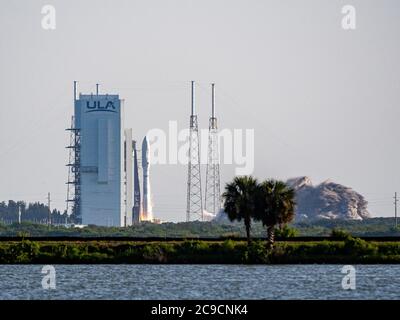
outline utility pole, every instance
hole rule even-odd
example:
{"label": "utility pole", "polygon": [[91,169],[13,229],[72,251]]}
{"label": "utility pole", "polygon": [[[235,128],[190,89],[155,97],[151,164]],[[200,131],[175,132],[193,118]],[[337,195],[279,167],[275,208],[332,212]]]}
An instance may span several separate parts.
{"label": "utility pole", "polygon": [[51,209],[50,205],[51,201],[51,196],[49,191],[48,193],[48,198],[47,196],[48,206],[49,213],[48,220],[48,224],[50,227],[51,223]]}
{"label": "utility pole", "polygon": [[18,224],[21,224],[21,205],[19,205],[18,208]]}
{"label": "utility pole", "polygon": [[395,192],[394,201],[395,218],[395,227],[397,228],[398,223],[397,222],[397,204],[399,200],[397,198],[397,192]]}

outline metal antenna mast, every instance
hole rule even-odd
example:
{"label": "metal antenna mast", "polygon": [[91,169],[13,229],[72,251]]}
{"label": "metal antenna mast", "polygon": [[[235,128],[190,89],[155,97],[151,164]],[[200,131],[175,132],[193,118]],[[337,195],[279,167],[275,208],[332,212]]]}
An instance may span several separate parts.
{"label": "metal antenna mast", "polygon": [[208,150],[207,166],[206,173],[205,207],[205,211],[215,214],[217,214],[220,209],[221,205],[220,186],[220,177],[218,141],[217,120],[215,113],[215,85],[213,82],[212,87],[212,113],[209,122]]}
{"label": "metal antenna mast", "polygon": [[200,158],[199,137],[197,116],[195,110],[195,91],[194,80],[191,83],[191,114],[190,118],[189,155],[188,171],[187,194],[187,202],[186,221],[190,221],[195,215],[200,216],[201,220],[203,220],[203,211],[202,196],[201,181]]}
{"label": "metal antenna mast", "polygon": [[[66,147],[70,150],[70,155],[69,162],[67,165],[69,168],[67,187],[67,215],[68,213],[68,203],[72,201],[72,208],[71,213],[75,219],[75,223],[81,224],[81,210],[80,206],[81,192],[81,176],[80,172],[81,150],[81,139],[80,128],[77,128],[74,117],[72,117],[71,127],[65,130],[70,131],[70,145]],[[74,80],[74,107],[76,104],[77,86],[77,82]],[[70,186],[74,187],[72,193]]]}
{"label": "metal antenna mast", "polygon": [[21,210],[21,206],[19,203],[18,208],[18,224],[21,224],[21,214],[22,216]]}

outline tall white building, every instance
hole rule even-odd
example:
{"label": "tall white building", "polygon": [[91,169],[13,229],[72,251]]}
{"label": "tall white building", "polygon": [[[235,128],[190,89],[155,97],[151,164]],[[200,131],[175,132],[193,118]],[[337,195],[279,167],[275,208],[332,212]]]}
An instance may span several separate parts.
{"label": "tall white building", "polygon": [[80,94],[79,99],[75,99],[75,128],[79,130],[80,138],[80,161],[79,165],[80,175],[80,193],[79,214],[84,225],[93,224],[103,226],[119,226],[130,225],[132,220],[132,147],[132,133],[128,130],[124,132],[123,127],[123,107],[118,95],[88,95]]}

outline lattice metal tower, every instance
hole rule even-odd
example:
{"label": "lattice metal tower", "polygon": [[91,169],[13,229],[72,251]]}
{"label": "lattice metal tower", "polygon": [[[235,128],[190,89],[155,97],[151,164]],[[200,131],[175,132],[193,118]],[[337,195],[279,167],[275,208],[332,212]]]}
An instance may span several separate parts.
{"label": "lattice metal tower", "polygon": [[66,207],[66,211],[69,216],[72,212],[70,203],[73,198],[74,192],[74,190],[72,190],[74,178],[74,174],[72,171],[72,165],[74,162],[74,153],[73,149],[74,141],[74,135],[72,130],[74,126],[74,116],[72,116],[71,119],[71,127],[65,130],[70,131],[70,142],[68,146],[65,148],[69,149],[69,158],[67,166],[68,168],[68,177],[67,184]]}
{"label": "lattice metal tower", "polygon": [[[68,170],[67,193],[67,200],[66,198],[67,206],[67,215],[70,209],[70,216],[72,216],[76,223],[81,224],[81,210],[80,206],[81,200],[81,176],[80,171],[81,149],[81,140],[80,129],[75,127],[75,120],[72,116],[71,127],[65,130],[70,131],[70,145],[66,147],[70,149],[69,156]],[[78,82],[74,81],[74,107],[76,102],[76,88],[77,83]],[[68,205],[72,202],[72,206]]]}
{"label": "lattice metal tower", "polygon": [[210,213],[217,214],[220,209],[221,205],[220,184],[220,167],[218,142],[217,119],[215,115],[215,86],[216,85],[212,84],[212,112],[209,121],[208,151],[206,174],[205,204],[205,210]]}
{"label": "lattice metal tower", "polygon": [[203,207],[202,198],[201,177],[200,158],[199,137],[197,116],[195,110],[195,93],[194,80],[191,83],[191,108],[189,142],[190,143],[189,150],[188,176],[187,189],[187,202],[186,221],[189,221],[195,217],[200,217],[203,221]]}

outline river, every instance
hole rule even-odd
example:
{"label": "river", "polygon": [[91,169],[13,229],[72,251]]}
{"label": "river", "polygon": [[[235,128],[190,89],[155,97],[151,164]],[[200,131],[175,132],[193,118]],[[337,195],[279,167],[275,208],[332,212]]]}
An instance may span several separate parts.
{"label": "river", "polygon": [[[400,299],[400,265],[355,265],[355,278],[351,278],[356,289],[345,290],[342,286],[342,281],[346,274],[342,273],[342,265],[270,265],[266,266],[230,265],[54,265],[55,277],[49,280],[49,275],[43,282],[42,265],[0,265],[0,299]],[[55,283],[55,289],[43,289],[42,281],[45,285]]]}

